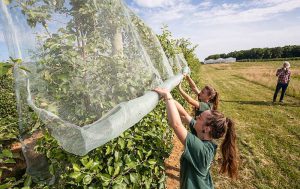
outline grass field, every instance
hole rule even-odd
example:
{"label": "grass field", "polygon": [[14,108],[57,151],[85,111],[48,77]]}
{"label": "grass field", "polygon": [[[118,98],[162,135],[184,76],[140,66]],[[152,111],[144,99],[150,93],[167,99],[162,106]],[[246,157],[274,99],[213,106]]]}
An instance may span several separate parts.
{"label": "grass field", "polygon": [[[282,61],[275,61],[273,62],[260,62],[250,63],[248,62],[231,64],[211,65],[213,67],[218,70],[228,70],[228,69],[232,70],[232,74],[236,76],[252,82],[258,84],[260,84],[268,88],[275,90],[276,85],[277,81],[277,77],[275,75],[278,68],[282,67]],[[300,99],[300,60],[296,61],[291,61],[291,81],[288,88],[287,93],[289,95]],[[279,98],[280,94],[278,97]]]}
{"label": "grass field", "polygon": [[291,62],[293,75],[288,92],[289,96],[285,96],[285,104],[280,103],[272,104],[272,99],[276,82],[276,76],[274,76],[277,68],[281,66],[282,62],[246,63],[221,64],[217,65],[204,65],[199,68],[200,86],[207,84],[211,84],[219,91],[221,96],[220,109],[225,115],[234,119],[236,123],[238,138],[238,145],[240,153],[240,158],[239,179],[236,181],[230,181],[227,177],[217,174],[218,170],[218,166],[213,166],[213,177],[216,188],[241,188],[246,189],[250,188],[277,189],[287,188],[291,189],[300,188],[300,97],[299,93],[300,87],[300,61]]}

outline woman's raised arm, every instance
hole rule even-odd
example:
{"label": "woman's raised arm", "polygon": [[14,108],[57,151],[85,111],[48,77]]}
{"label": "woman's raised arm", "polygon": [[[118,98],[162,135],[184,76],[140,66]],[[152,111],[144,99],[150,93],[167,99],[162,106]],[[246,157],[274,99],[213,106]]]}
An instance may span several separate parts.
{"label": "woman's raised arm", "polygon": [[[155,88],[153,91],[157,92],[161,97],[163,97],[166,103],[167,112],[169,125],[173,128],[175,133],[182,144],[185,144],[186,136],[187,138],[187,130],[183,125],[181,121],[179,112],[175,103],[175,101],[169,91],[165,89],[159,88]],[[183,111],[181,110],[180,110],[181,112]]]}
{"label": "woman's raised arm", "polygon": [[185,78],[186,78],[188,82],[190,87],[191,87],[192,91],[196,93],[197,96],[200,92],[200,91],[197,87],[193,80],[192,79],[189,75],[186,75]]}
{"label": "woman's raised arm", "polygon": [[178,87],[179,91],[182,96],[188,103],[197,108],[199,108],[199,102],[194,99],[191,97],[186,93],[185,92],[182,88],[181,86],[181,82]]}

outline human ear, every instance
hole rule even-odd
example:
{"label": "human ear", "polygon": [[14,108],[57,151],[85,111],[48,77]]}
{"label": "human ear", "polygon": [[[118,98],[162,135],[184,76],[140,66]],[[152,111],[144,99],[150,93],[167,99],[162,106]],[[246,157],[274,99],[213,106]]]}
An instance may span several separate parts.
{"label": "human ear", "polygon": [[207,126],[204,128],[205,132],[206,133],[212,132],[210,131],[212,130],[210,126]]}

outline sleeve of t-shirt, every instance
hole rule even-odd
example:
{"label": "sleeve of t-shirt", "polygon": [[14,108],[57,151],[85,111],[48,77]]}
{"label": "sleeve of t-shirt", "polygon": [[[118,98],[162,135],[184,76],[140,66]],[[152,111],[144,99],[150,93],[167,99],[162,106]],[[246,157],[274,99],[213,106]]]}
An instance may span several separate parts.
{"label": "sleeve of t-shirt", "polygon": [[197,135],[196,130],[195,131],[194,126],[196,122],[196,120],[192,118],[189,124],[189,126],[190,130],[193,135]]}
{"label": "sleeve of t-shirt", "polygon": [[204,150],[204,143],[198,138],[194,135],[188,132],[187,139],[186,137],[185,147],[183,155],[184,158],[188,160],[188,161],[196,166],[197,166],[197,162],[201,162],[202,158],[203,158]]}

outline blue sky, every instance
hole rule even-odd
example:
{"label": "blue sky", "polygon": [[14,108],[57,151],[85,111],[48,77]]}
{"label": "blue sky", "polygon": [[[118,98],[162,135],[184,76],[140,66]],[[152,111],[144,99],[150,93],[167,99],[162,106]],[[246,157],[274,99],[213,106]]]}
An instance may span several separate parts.
{"label": "blue sky", "polygon": [[[300,45],[300,0],[229,0],[231,1],[220,0],[216,1],[210,0],[125,0],[128,6],[137,14],[157,33],[161,33],[161,26],[166,23],[175,38],[188,38],[195,44],[199,45],[196,51],[198,57],[202,60],[211,54],[226,53],[236,50],[248,49],[256,47],[271,47],[289,45]],[[2,32],[0,30],[0,60],[5,59],[2,57],[8,57]]]}
{"label": "blue sky", "polygon": [[300,45],[300,0],[238,0],[232,1],[218,0],[217,1],[209,0],[126,0],[127,5],[131,8],[157,33],[161,33],[161,27],[164,23],[168,25],[175,38],[183,37],[190,38],[193,43],[199,45],[196,52],[198,56],[202,60],[211,54],[226,53],[236,50],[248,49],[258,47],[272,47],[288,45]]}

